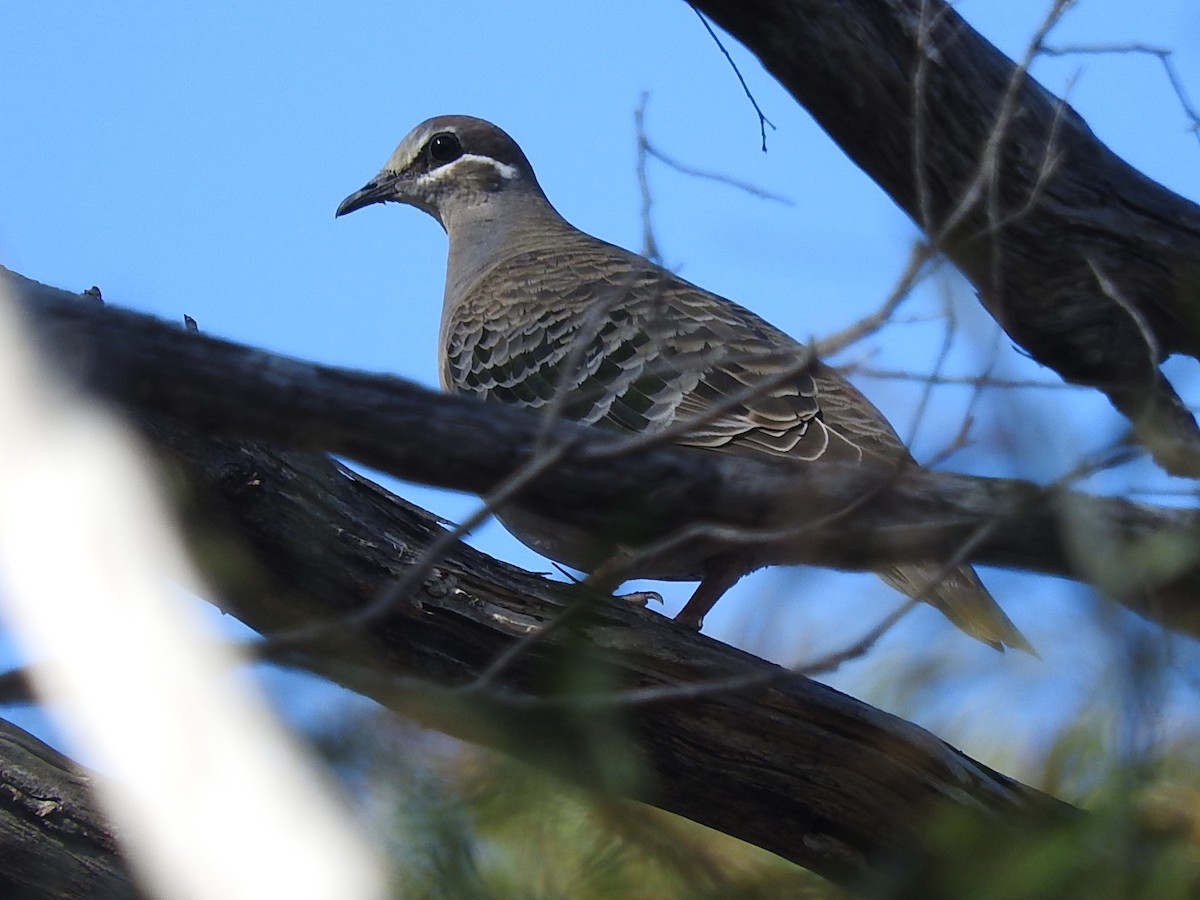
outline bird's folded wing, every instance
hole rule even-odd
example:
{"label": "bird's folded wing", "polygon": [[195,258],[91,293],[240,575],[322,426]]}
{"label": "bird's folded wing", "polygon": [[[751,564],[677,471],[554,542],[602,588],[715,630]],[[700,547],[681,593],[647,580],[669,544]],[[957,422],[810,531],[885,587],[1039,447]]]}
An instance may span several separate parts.
{"label": "bird's folded wing", "polygon": [[538,250],[508,258],[485,273],[451,311],[444,336],[443,378],[449,387],[494,401],[558,410],[564,417],[640,434],[687,422],[675,442],[736,453],[764,453],[802,460],[861,459],[864,452],[892,460],[908,457],[901,442],[879,412],[849,384],[811,357],[803,346],[739,305],[697,287],[619,248],[597,243],[556,251],[552,258]]}

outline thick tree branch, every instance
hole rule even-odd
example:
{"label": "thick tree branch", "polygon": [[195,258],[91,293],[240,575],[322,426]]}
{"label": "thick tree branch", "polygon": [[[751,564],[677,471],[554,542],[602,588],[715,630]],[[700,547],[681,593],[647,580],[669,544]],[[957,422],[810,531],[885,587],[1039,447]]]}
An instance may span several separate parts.
{"label": "thick tree branch", "polygon": [[[941,861],[928,829],[951,813],[977,828],[1054,826],[1072,819],[1071,809],[976,762],[913,725],[636,608],[576,593],[457,545],[383,614],[353,628],[345,623],[415,566],[442,531],[436,520],[317,454],[279,452],[226,438],[209,438],[160,415],[170,406],[178,419],[200,418],[204,427],[285,434],[309,446],[394,447],[380,454],[401,471],[451,472],[453,482],[476,489],[503,475],[503,466],[476,472],[489,456],[518,461],[527,456],[541,424],[536,418],[459,402],[394,382],[282,360],[8,276],[53,354],[85,382],[134,412],[176,473],[194,546],[226,609],[268,636],[324,622],[321,639],[274,645],[274,658],[323,674],[435,728],[506,749],[528,761],[660,806],[757,844],[839,881],[936,870]],[[568,465],[598,504],[614,498],[587,474],[593,465],[609,472],[618,498],[645,481],[727,476],[703,467],[709,455],[653,449],[631,460],[573,457]],[[602,447],[609,437],[583,429],[557,427],[552,434],[579,440],[576,454]],[[583,697],[569,690],[580,665],[593,674]],[[625,702],[626,692],[663,691],[656,702]],[[529,634],[566,616],[566,624],[531,642]],[[491,449],[477,457],[451,450],[478,442]],[[499,667],[494,664],[524,638],[521,650]],[[444,467],[416,462],[429,454],[447,461]],[[209,401],[222,396],[235,399],[230,410]],[[273,422],[280,412],[294,425]]]}
{"label": "thick tree branch", "polygon": [[568,449],[519,495],[526,506],[631,543],[659,540],[701,524],[714,543],[747,540],[771,549],[774,560],[874,570],[887,562],[937,561],[952,557],[970,538],[970,561],[1026,568],[1091,581],[1118,601],[1174,629],[1200,635],[1200,563],[1196,559],[1197,515],[1017,481],[924,471],[827,464],[797,466],[669,447],[652,447],[633,454],[613,453],[613,435],[563,422],[550,424],[523,410],[443,396],[395,379],[303,363],[189,332],[146,316],[109,308],[10,274],[2,281],[20,298],[59,358],[70,352],[70,369],[92,389],[129,408],[175,417],[207,432],[252,436],[294,446],[343,454],[399,477],[483,494],[534,458],[547,437]]}
{"label": "thick tree branch", "polygon": [[[928,826],[951,811],[974,828],[1057,825],[1075,819],[1070,808],[979,764],[922,730],[810,680],[684,629],[653,613],[599,597],[581,598],[576,590],[507,566],[459,543],[385,615],[358,629],[332,629],[319,641],[285,644],[275,657],[333,679],[439,731],[506,750],[535,765],[652,803],[746,840],[844,883],[938,865]],[[191,488],[189,527],[208,560],[228,611],[268,636],[319,621],[344,622],[417,564],[441,530],[437,520],[316,454],[286,453],[231,439],[205,439],[161,420],[148,431]],[[658,702],[623,703],[625,692],[654,688],[668,693]],[[570,623],[541,640],[528,641],[529,634],[568,615]],[[572,694],[581,667],[593,694]],[[502,666],[494,665],[521,639],[527,643]]]}
{"label": "thick tree branch", "polygon": [[111,829],[96,809],[90,793],[93,776],[45,744],[10,723],[0,720],[0,896],[31,900],[123,900],[139,896],[125,863],[119,855]]}
{"label": "thick tree branch", "polygon": [[854,160],[917,222],[979,290],[981,300],[1013,339],[1068,380],[1098,387],[1132,420],[1162,466],[1179,474],[1200,475],[1200,438],[1194,420],[1156,367],[1166,353],[1200,354],[1200,207],[1146,178],[1106,148],[1069,106],[1054,97],[975,31],[942,0],[693,0],[694,5],[743,42]]}

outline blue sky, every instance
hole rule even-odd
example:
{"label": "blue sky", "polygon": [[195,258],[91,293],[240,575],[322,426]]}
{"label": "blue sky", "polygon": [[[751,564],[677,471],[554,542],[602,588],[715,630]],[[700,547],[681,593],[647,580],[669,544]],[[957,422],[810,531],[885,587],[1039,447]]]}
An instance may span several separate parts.
{"label": "blue sky", "polygon": [[[642,240],[632,112],[647,91],[647,128],[654,143],[691,166],[724,172],[785,196],[791,205],[768,202],[652,164],[653,222],[666,263],[685,277],[749,306],[801,339],[830,332],[875,309],[896,280],[915,236],[914,227],[732,39],[725,39],[761,106],[777,127],[760,153],[756,117],[734,75],[689,8],[679,0],[597,4],[556,2],[423,4],[84,4],[51,2],[0,5],[0,262],[30,277],[73,290],[99,284],[107,301],[178,320],[186,312],[207,332],[311,360],[396,374],[433,386],[445,238],[435,221],[412,209],[379,206],[335,222],[337,202],[371,177],[410,127],[430,115],[465,112],[495,120],[522,144],[549,196],[567,218],[591,233],[636,249]],[[1044,655],[1041,662],[976,646],[929,609],[914,612],[867,658],[832,676],[830,682],[929,725],[969,751],[1019,767],[1056,730],[1107,701],[1096,685],[1117,685],[1113,635],[1143,628],[1129,616],[1113,616],[1083,587],[1032,576],[985,569],[984,580]],[[1054,93],[1066,94],[1104,142],[1148,175],[1191,199],[1200,199],[1200,146],[1156,58],[1128,54],[1041,59],[1033,71]],[[706,633],[787,664],[842,645],[891,609],[898,598],[870,576],[778,569],[748,578],[712,612]],[[1050,480],[1070,468],[1081,449],[1100,447],[1123,427],[1105,401],[1084,391],[1051,389],[988,399],[977,411],[976,442],[945,465],[963,471]],[[957,278],[931,279],[905,306],[899,323],[837,360],[897,369],[928,370],[941,339],[940,313],[947,303],[961,326],[948,366],[966,374],[994,355],[999,375],[1057,381],[1011,349]],[[1200,103],[1200,8],[1183,0],[1143,3],[1083,0],[1051,36],[1052,44],[1144,43],[1170,48],[1186,90]],[[859,377],[857,382],[927,459],[950,441],[967,406],[966,390],[940,389],[917,422],[919,390],[902,382]],[[966,0],[957,9],[1007,54],[1020,55],[1047,2]],[[1109,492],[1179,489],[1147,464],[1136,464],[1088,485]],[[534,569],[546,565],[494,525],[474,539],[485,550]],[[404,495],[453,519],[472,507],[474,499],[401,485]],[[1194,698],[1180,685],[1166,714],[1179,730],[1196,730]],[[1200,407],[1195,361],[1180,360],[1168,368],[1187,400]],[[1182,669],[1197,659],[1191,642],[1178,641]],[[912,674],[933,675],[928,689],[910,691]],[[669,613],[687,596],[682,586],[668,590]]]}

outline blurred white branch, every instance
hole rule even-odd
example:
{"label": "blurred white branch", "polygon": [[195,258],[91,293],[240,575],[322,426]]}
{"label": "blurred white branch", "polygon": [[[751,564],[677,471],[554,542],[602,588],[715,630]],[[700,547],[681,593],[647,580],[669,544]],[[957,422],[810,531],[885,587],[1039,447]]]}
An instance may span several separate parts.
{"label": "blurred white branch", "polygon": [[206,639],[180,594],[197,583],[148,475],[152,466],[123,427],[94,403],[73,395],[39,364],[6,292],[0,295],[0,573],[7,622],[37,660],[38,690],[62,716],[65,728],[109,777],[98,788],[140,876],[154,895],[190,898],[370,898],[383,896],[383,874],[371,849],[251,688],[229,674],[238,661],[228,648]]}

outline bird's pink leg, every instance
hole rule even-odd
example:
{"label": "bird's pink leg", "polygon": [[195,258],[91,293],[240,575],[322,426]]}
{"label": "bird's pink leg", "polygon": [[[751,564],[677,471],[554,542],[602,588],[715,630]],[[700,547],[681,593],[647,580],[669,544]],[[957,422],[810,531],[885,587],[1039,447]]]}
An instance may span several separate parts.
{"label": "bird's pink leg", "polygon": [[723,554],[710,558],[705,565],[705,575],[682,610],[675,616],[674,621],[684,626],[698,631],[702,628],[704,617],[727,590],[735,584],[748,570],[745,558],[736,554]]}

